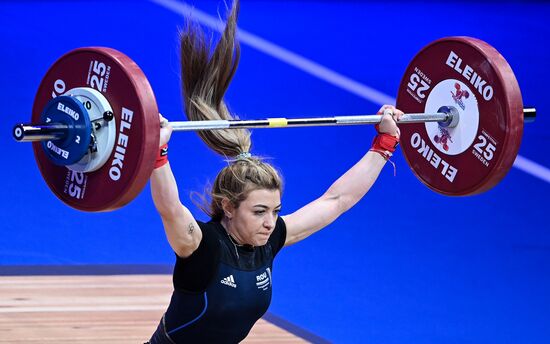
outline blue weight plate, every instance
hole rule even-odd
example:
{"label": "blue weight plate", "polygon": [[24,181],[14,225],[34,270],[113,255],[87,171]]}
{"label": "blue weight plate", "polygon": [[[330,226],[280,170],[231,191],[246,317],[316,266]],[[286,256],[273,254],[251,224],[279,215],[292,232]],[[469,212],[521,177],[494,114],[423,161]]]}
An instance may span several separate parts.
{"label": "blue weight plate", "polygon": [[89,147],[91,136],[91,123],[87,112],[82,103],[72,97],[66,96],[59,96],[49,101],[41,115],[41,122],[46,123],[61,123],[66,124],[71,128],[65,138],[58,140],[50,140],[42,142],[42,147],[46,155],[52,163],[61,166],[65,166],[73,164],[79,161],[86,153]]}

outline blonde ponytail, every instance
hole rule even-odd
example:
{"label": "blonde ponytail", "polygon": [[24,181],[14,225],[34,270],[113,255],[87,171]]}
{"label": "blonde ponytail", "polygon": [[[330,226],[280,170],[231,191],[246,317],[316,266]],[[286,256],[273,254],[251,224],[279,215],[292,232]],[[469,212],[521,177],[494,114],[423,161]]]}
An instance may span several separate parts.
{"label": "blonde ponytail", "polygon": [[[182,84],[183,95],[186,115],[189,120],[230,120],[238,118],[229,112],[223,98],[236,71],[240,57],[240,47],[236,39],[236,31],[239,8],[239,1],[235,0],[228,17],[225,29],[213,52],[210,51],[211,42],[207,43],[204,33],[197,24],[189,22],[180,37]],[[232,129],[229,130],[202,131],[198,133],[202,140],[212,149],[221,155],[227,157],[235,157],[242,153],[249,152],[251,147],[250,131],[246,129]]]}
{"label": "blonde ponytail", "polygon": [[[210,51],[211,41],[207,44],[204,33],[197,24],[189,22],[186,28],[181,34],[181,52],[182,86],[186,116],[190,120],[230,120],[238,118],[231,114],[223,100],[225,94],[236,71],[240,56],[240,48],[236,38],[236,31],[239,6],[239,0],[234,0],[224,31],[213,52]],[[274,167],[258,158],[244,153],[249,153],[251,146],[250,131],[246,129],[199,131],[199,136],[209,147],[224,157],[237,158],[220,171],[209,191],[210,201],[209,206],[206,197],[199,196],[203,204],[198,205],[214,220],[220,221],[223,217],[222,200],[227,199],[237,207],[248,195],[251,191],[260,189],[277,190],[282,193],[282,178]]]}

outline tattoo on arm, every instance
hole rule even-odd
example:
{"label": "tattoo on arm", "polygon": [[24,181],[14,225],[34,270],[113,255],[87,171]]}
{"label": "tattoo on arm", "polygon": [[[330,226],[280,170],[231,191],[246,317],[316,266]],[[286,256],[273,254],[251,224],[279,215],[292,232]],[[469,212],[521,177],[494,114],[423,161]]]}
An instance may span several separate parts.
{"label": "tattoo on arm", "polygon": [[191,223],[189,224],[188,233],[191,234],[194,232],[195,228],[193,223]]}

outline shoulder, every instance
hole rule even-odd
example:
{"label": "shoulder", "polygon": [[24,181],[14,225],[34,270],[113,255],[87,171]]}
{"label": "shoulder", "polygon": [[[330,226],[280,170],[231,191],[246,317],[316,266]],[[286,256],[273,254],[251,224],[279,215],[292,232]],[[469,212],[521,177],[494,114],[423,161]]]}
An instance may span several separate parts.
{"label": "shoulder", "polygon": [[279,216],[277,219],[274,231],[271,235],[268,242],[271,247],[273,251],[273,257],[281,250],[285,243],[287,231],[286,230],[286,226],[285,222],[283,218]]}
{"label": "shoulder", "polygon": [[178,263],[186,263],[206,259],[210,260],[213,255],[213,253],[219,251],[222,238],[219,228],[221,225],[218,223],[212,221],[208,222],[196,221],[202,233],[202,238],[197,249],[188,257],[183,258],[176,255]]}
{"label": "shoulder", "polygon": [[199,226],[201,230],[216,230],[216,228],[221,224],[218,222],[211,221],[207,222],[197,221],[199,220],[196,221]]}
{"label": "shoulder", "polygon": [[207,285],[213,277],[217,269],[221,256],[221,238],[219,229],[216,222],[206,222],[196,221],[202,232],[202,238],[198,248],[189,257],[183,258],[176,255],[176,263],[174,269],[173,280],[175,288],[196,292],[205,290]]}
{"label": "shoulder", "polygon": [[203,238],[205,237],[207,238],[202,240],[210,240],[223,241],[223,237],[224,238],[222,234],[224,233],[222,225],[218,222],[212,221],[207,222],[197,221],[197,223],[199,227],[203,234]]}

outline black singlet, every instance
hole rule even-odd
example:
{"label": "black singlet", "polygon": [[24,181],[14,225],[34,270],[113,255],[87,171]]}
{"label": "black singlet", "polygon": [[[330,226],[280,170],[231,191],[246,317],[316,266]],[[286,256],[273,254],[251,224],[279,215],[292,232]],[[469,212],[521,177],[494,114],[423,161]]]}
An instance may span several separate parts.
{"label": "black singlet", "polygon": [[237,343],[243,340],[257,320],[266,312],[271,300],[272,270],[273,258],[284,245],[286,238],[286,228],[283,220],[279,216],[275,228],[266,245],[259,247],[238,246],[233,244],[223,226],[218,222],[198,223],[203,235],[200,245],[189,258],[177,258],[173,276],[174,290],[169,307],[150,341],[151,344],[164,343]]}

